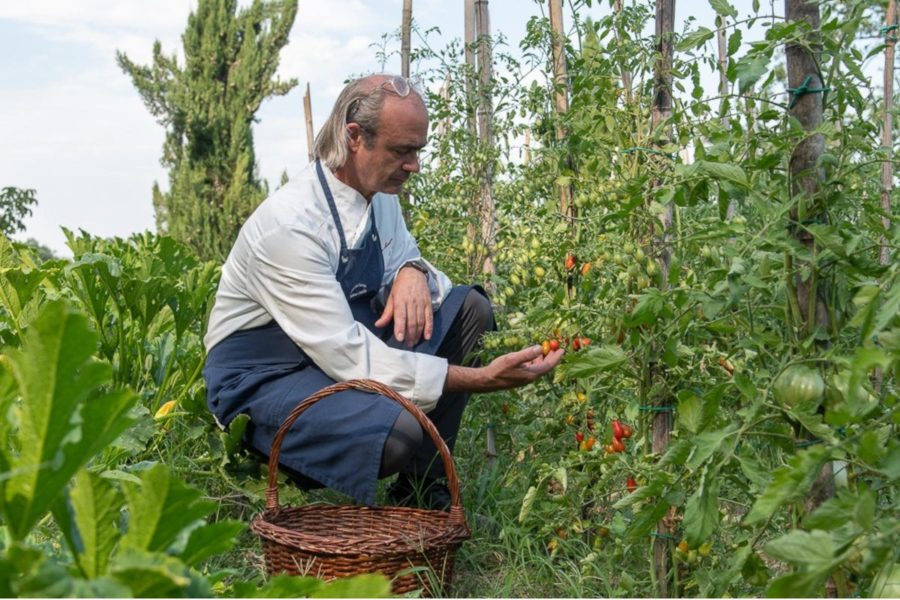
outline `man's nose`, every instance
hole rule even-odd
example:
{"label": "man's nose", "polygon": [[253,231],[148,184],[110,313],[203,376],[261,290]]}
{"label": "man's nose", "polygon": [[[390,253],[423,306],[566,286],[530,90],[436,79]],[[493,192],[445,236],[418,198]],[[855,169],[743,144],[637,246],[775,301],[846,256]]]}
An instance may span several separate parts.
{"label": "man's nose", "polygon": [[418,173],[420,170],[420,166],[418,156],[416,153],[411,158],[405,161],[402,167],[404,171],[412,173]]}

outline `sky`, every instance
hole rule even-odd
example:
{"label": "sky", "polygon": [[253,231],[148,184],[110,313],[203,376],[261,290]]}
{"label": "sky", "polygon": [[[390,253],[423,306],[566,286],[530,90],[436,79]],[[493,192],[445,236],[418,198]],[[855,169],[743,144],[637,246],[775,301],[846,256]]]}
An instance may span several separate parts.
{"label": "sky", "polygon": [[[155,229],[151,190],[155,181],[166,189],[168,176],[159,162],[165,132],[147,110],[130,80],[115,63],[117,49],[139,64],[150,64],[154,40],[160,40],[165,55],[180,51],[181,37],[196,0],[5,0],[0,3],[0,186],[36,189],[37,204],[16,239],[34,238],[61,256],[70,256],[61,227],[96,235],[125,237],[137,232]],[[348,75],[382,71],[375,46],[385,35],[399,29],[403,0],[301,0],[288,45],[282,50],[279,71],[281,79],[297,78],[300,84],[286,95],[263,102],[254,131],[259,172],[274,190],[283,171],[291,174],[308,162],[302,100],[307,81],[310,85],[314,126],[320,126]],[[442,44],[463,37],[463,0],[413,0],[413,18],[420,29],[440,27]],[[490,0],[491,28],[506,35],[511,49],[517,48],[530,16],[541,14],[542,5],[530,0]],[[714,22],[707,1],[682,4],[704,25]],[[399,72],[399,57],[393,57],[384,70]],[[735,6],[749,5],[751,0],[735,0]]]}

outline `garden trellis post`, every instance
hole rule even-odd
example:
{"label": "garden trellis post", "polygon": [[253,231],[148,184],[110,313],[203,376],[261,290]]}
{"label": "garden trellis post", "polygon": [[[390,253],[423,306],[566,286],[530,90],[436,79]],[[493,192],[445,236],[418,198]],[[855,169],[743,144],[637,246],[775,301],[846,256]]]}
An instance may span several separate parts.
{"label": "garden trellis post", "polygon": [[882,149],[885,154],[882,164],[881,179],[881,206],[883,213],[882,222],[885,232],[881,237],[880,264],[887,266],[890,261],[890,251],[886,236],[891,227],[890,214],[891,206],[890,197],[893,185],[892,158],[893,141],[892,120],[895,52],[896,46],[900,32],[898,25],[899,17],[897,0],[888,0],[888,4],[885,28],[885,58],[883,78],[884,84],[884,111],[882,137]]}
{"label": "garden trellis post", "polygon": [[[805,264],[791,255],[787,257],[788,294],[792,309],[796,312],[793,322],[799,325],[804,337],[814,336],[816,330],[829,331],[830,318],[816,264],[817,244],[807,225],[823,222],[826,216],[820,197],[820,191],[824,178],[824,173],[819,163],[825,144],[824,136],[817,132],[823,120],[823,99],[826,89],[818,66],[822,47],[819,6],[814,0],[785,0],[785,16],[788,23],[799,22],[806,28],[805,39],[786,45],[788,85],[790,94],[789,111],[807,133],[792,151],[789,164],[791,205],[789,227],[791,234],[798,244],[806,248],[813,261]],[[831,462],[826,462],[805,501],[806,514],[810,513],[834,494],[833,468]]]}
{"label": "garden trellis post", "polygon": [[314,134],[312,114],[310,85],[307,81],[306,89],[303,100],[306,130],[306,134],[309,162],[314,161]]}
{"label": "garden trellis post", "polygon": [[481,260],[481,270],[485,280],[485,287],[489,292],[494,293],[494,286],[492,278],[496,271],[493,261],[494,249],[496,242],[496,218],[493,193],[493,157],[494,139],[492,121],[493,104],[492,99],[492,81],[493,71],[492,44],[490,30],[489,0],[476,0],[475,8],[478,37],[479,91],[477,116],[479,140],[479,146],[485,150],[482,154],[485,158],[481,173],[480,194],[481,252],[477,253]]}
{"label": "garden trellis post", "polygon": [[412,14],[412,0],[404,0],[403,5],[401,35],[401,74],[404,78],[408,78],[410,73],[411,28]]}
{"label": "garden trellis post", "polygon": [[[651,114],[651,138],[655,146],[666,146],[671,140],[671,119],[673,107],[672,94],[672,72],[674,56],[674,24],[675,0],[656,0],[656,61],[654,69],[654,87]],[[667,281],[671,259],[670,229],[674,214],[674,206],[670,200],[659,219],[651,221],[650,239],[656,250],[653,255],[657,256],[661,274],[659,280],[664,286]],[[662,457],[668,446],[673,425],[672,398],[668,392],[663,391],[653,399],[652,440],[652,453]],[[657,524],[657,535],[654,539],[653,548],[657,593],[660,597],[668,597],[668,560],[669,544],[666,540],[672,535],[670,519],[666,517]],[[662,364],[657,363],[650,365],[651,390],[653,381],[664,377]],[[671,168],[670,161],[662,159],[661,155],[653,154],[651,160],[665,169]],[[651,186],[654,190],[660,183],[658,178],[652,182]],[[650,199],[654,195],[651,188]]]}
{"label": "garden trellis post", "polygon": [[[565,34],[562,16],[562,0],[549,0],[549,14],[551,30],[553,82],[554,84],[554,105],[556,116],[556,140],[563,146],[566,142],[567,133],[562,121],[563,116],[568,112],[569,104],[569,85],[565,54]],[[574,238],[575,226],[575,208],[572,199],[572,192],[571,183],[559,183],[558,187],[560,212],[570,223]],[[571,161],[566,150],[563,160],[563,164],[570,168]]]}
{"label": "garden trellis post", "polygon": [[[621,75],[624,92],[624,97],[626,106],[630,106],[632,101],[632,74],[623,60],[621,67]],[[618,18],[620,24],[623,17],[623,0],[614,0],[614,11]],[[618,46],[621,46],[626,36],[622,31],[622,27],[617,24],[615,31]]]}

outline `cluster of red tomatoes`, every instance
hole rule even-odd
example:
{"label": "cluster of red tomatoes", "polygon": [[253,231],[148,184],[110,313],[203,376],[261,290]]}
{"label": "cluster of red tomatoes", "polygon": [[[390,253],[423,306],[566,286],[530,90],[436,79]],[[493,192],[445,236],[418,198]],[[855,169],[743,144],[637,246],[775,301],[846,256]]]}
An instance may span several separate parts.
{"label": "cluster of red tomatoes", "polygon": [[569,338],[561,338],[557,337],[545,340],[541,342],[542,351],[544,356],[546,356],[552,351],[558,350],[560,347],[564,347],[571,345],[572,351],[577,351],[588,346],[592,341],[586,337],[577,336],[572,338],[570,343]]}
{"label": "cluster of red tomatoes", "polygon": [[624,440],[625,440],[633,436],[633,430],[629,425],[621,423],[619,420],[613,420],[612,423],[613,438],[611,443],[606,446],[606,451],[611,454],[623,452],[627,449],[626,448]]}

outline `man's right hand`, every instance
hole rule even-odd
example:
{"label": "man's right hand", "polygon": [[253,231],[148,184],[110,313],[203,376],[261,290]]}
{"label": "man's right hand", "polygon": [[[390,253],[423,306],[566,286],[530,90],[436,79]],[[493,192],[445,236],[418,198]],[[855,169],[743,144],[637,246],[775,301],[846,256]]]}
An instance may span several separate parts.
{"label": "man's right hand", "polygon": [[486,366],[475,368],[450,365],[445,386],[445,391],[484,392],[511,389],[529,384],[547,373],[557,366],[561,360],[564,352],[562,348],[551,352],[544,357],[541,346],[537,345],[499,356]]}

